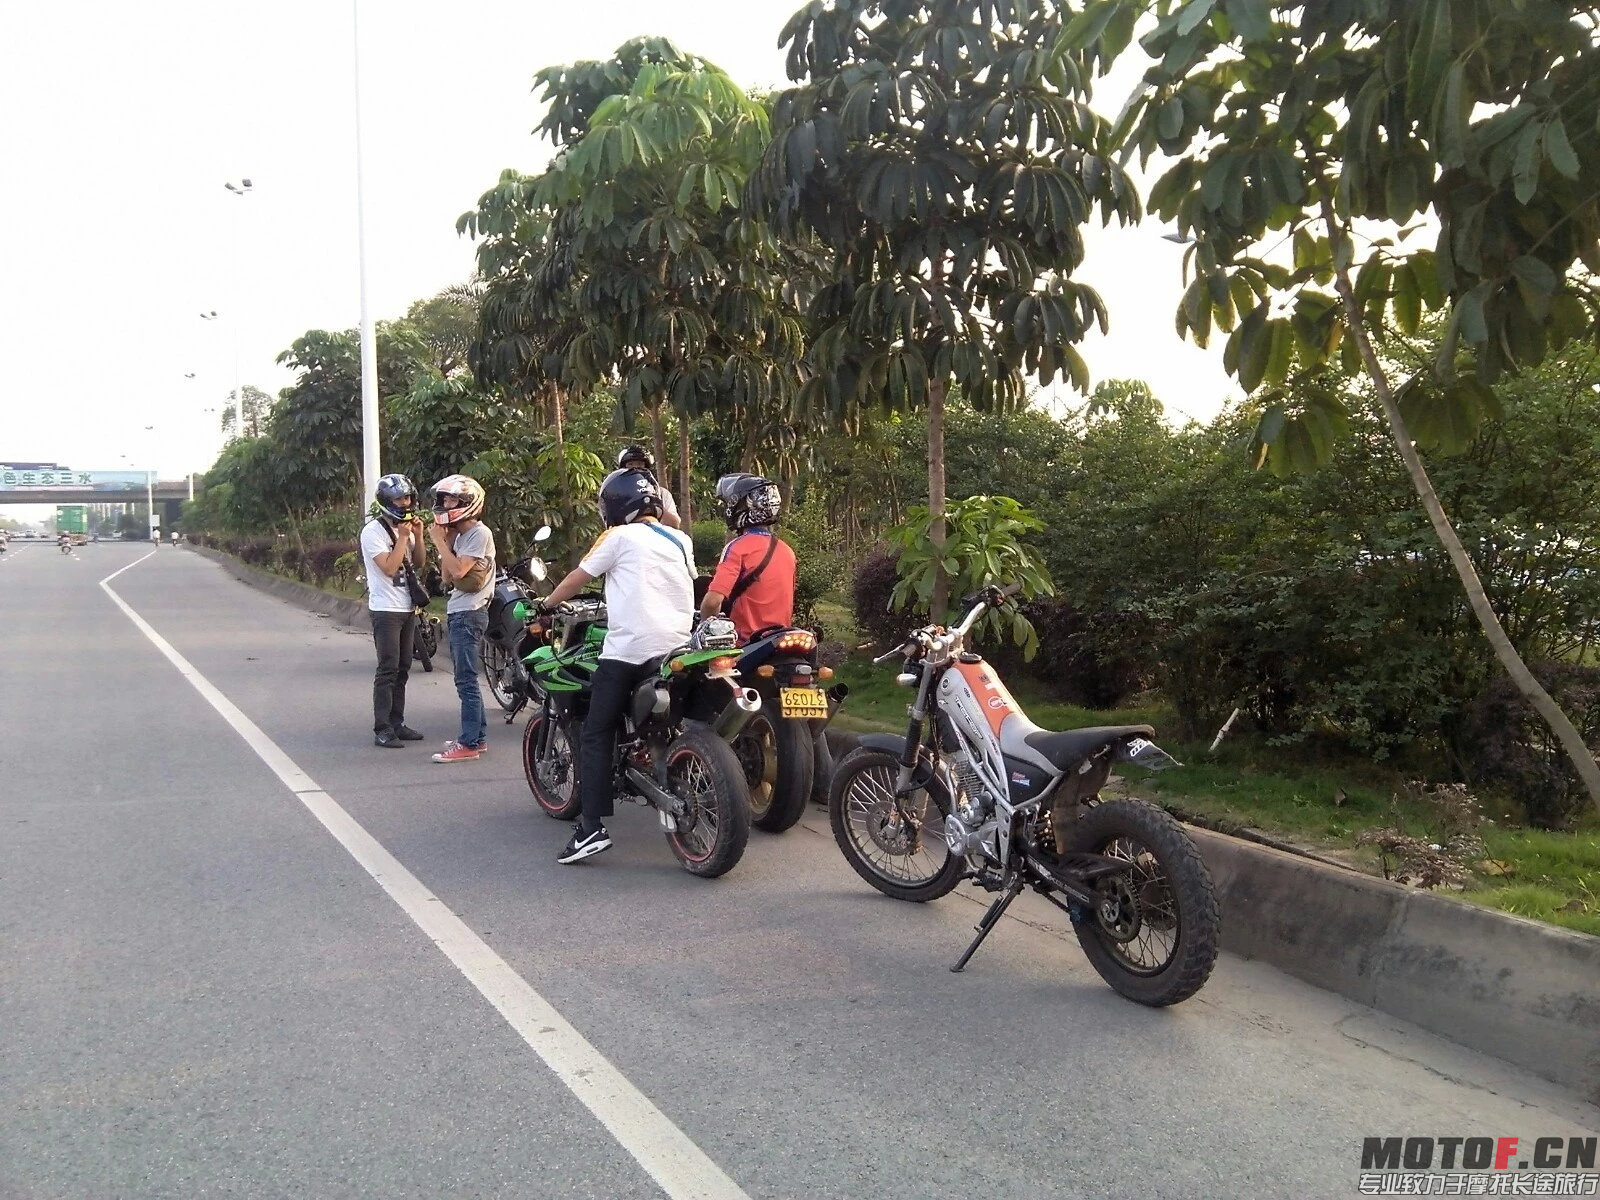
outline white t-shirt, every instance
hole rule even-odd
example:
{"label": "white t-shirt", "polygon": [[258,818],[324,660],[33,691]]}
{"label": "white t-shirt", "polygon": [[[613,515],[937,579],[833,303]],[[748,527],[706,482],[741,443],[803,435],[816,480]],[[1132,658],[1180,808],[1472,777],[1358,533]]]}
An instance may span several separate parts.
{"label": "white t-shirt", "polygon": [[496,551],[492,533],[487,525],[480,521],[471,528],[456,534],[450,548],[460,558],[488,560],[490,568],[485,584],[478,592],[464,593],[458,587],[452,586],[446,606],[448,613],[471,611],[486,606],[492,598],[495,581],[494,561]]}
{"label": "white t-shirt", "polygon": [[678,519],[679,512],[671,492],[663,486],[658,488],[663,509],[663,515]]}
{"label": "white t-shirt", "polygon": [[605,578],[605,598],[608,609],[608,629],[600,657],[639,664],[686,646],[691,632],[693,609],[693,544],[687,535],[658,523],[642,521],[606,529],[581,562],[579,567],[592,576]]}
{"label": "white t-shirt", "polygon": [[377,557],[388,554],[394,547],[397,535],[392,534],[383,522],[373,519],[365,524],[361,532],[360,545],[365,568],[369,610],[379,612],[410,612],[413,608],[408,589],[394,578],[386,575],[378,568],[375,561]]}

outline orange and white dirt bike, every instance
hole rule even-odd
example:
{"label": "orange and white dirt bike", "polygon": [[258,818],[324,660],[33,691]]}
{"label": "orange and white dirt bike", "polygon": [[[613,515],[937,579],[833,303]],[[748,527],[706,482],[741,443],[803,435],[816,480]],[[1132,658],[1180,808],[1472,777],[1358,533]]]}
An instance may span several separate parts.
{"label": "orange and white dirt bike", "polygon": [[1220,916],[1212,882],[1193,842],[1174,818],[1152,805],[1133,799],[1100,800],[1099,791],[1115,762],[1160,769],[1178,764],[1153,742],[1150,726],[1114,726],[1051,732],[1031,722],[988,662],[967,648],[967,637],[981,616],[1008,603],[1018,589],[991,585],[963,602],[971,608],[957,627],[928,626],[914,631],[902,646],[876,660],[905,659],[897,683],[917,689],[906,736],[868,734],[835,771],[830,796],[831,825],[843,854],[862,878],[890,897],[919,902],[944,896],[965,878],[998,896],[977,926],[977,935],[951,970],[960,971],[1022,889],[1030,887],[1068,914],[1082,949],[1098,973],[1121,995],[1150,1006],[1174,1005],[1197,992],[1212,971],[1220,940]]}

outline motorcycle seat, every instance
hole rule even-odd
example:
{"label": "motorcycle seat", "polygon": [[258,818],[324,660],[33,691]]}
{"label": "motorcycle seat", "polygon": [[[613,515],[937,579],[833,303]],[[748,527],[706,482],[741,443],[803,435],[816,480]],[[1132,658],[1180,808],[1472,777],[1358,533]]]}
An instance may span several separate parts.
{"label": "motorcycle seat", "polygon": [[1147,725],[1127,725],[1083,728],[1064,732],[1039,731],[1026,734],[1022,741],[1049,760],[1058,770],[1067,770],[1111,745],[1133,737],[1153,738],[1154,728]]}

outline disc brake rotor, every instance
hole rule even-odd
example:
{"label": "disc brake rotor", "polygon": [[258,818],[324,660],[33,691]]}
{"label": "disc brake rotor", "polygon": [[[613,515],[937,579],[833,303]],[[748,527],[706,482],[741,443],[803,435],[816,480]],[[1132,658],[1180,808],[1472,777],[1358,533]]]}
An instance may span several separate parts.
{"label": "disc brake rotor", "polygon": [[877,846],[887,854],[897,856],[908,856],[916,854],[920,846],[921,829],[898,809],[892,796],[875,800],[866,811],[866,823],[868,835]]}

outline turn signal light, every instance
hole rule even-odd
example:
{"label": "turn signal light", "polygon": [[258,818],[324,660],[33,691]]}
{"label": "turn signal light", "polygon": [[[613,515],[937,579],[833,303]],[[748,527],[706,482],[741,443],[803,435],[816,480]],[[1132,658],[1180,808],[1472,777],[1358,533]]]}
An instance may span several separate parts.
{"label": "turn signal light", "polygon": [[669,666],[671,672],[675,674],[683,671],[685,664],[681,658],[675,658],[670,661]]}
{"label": "turn signal light", "polygon": [[817,678],[823,681],[829,680],[834,677],[834,671],[831,667],[823,666],[818,668],[817,673]]}
{"label": "turn signal light", "polygon": [[756,668],[756,674],[761,677],[766,678],[772,678],[775,674],[775,667],[769,663]]}
{"label": "turn signal light", "polygon": [[812,632],[804,630],[792,630],[780,636],[775,643],[776,649],[786,651],[809,651],[814,649],[816,645],[816,638]]}

